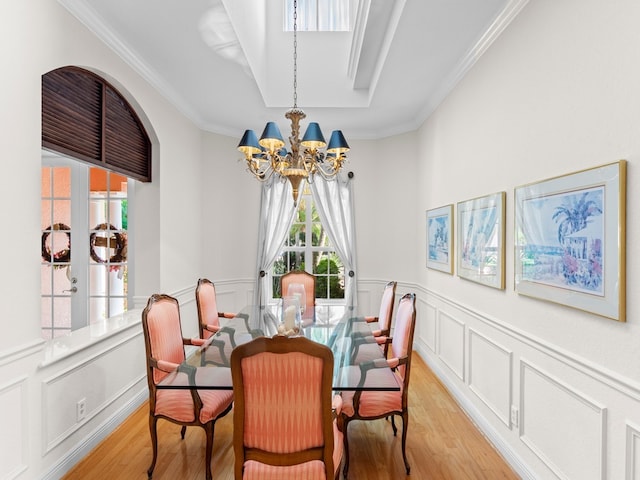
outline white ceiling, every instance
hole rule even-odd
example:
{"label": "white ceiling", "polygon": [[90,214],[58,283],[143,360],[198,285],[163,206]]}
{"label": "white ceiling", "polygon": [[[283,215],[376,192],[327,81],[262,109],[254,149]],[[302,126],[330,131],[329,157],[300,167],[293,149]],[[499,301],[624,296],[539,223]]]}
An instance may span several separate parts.
{"label": "white ceiling", "polygon": [[[373,139],[410,131],[419,127],[529,0],[351,0],[352,31],[336,33],[298,32],[297,106],[306,112],[308,121],[319,122],[326,136],[334,129],[342,129],[347,138]],[[283,0],[58,0],[73,14],[154,86],[182,112],[204,130],[239,137],[246,128],[254,129],[259,136],[267,120],[276,121],[284,133],[289,130],[284,114],[293,104],[293,32],[283,33]]]}

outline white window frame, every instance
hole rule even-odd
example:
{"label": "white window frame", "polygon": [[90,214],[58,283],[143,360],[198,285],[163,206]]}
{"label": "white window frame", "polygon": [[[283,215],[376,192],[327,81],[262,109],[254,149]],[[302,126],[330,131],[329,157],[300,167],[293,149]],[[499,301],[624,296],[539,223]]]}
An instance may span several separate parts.
{"label": "white window frame", "polygon": [[[297,0],[297,31],[332,32],[346,32],[350,30],[349,13],[349,0]],[[285,32],[293,32],[293,0],[284,0],[284,19],[283,23]]]}
{"label": "white window frame", "polygon": [[[305,201],[298,204],[301,205],[304,203],[306,211],[305,218],[305,233],[306,237],[304,246],[288,246],[289,232],[278,257],[278,259],[286,252],[300,252],[305,254],[305,271],[318,277],[313,271],[313,267],[314,253],[332,254],[336,254],[335,248],[330,245],[326,246],[312,246],[313,220],[313,215],[312,215],[314,200],[307,186],[300,197]],[[270,298],[270,303],[276,303],[280,301],[280,298],[274,298],[274,294],[273,287],[275,278],[281,276],[274,274],[275,263],[269,272]],[[317,305],[340,305],[344,304],[345,298],[332,298],[316,298]],[[341,275],[346,288],[347,279],[344,272],[344,268],[341,261]],[[297,210],[296,212],[296,218],[298,218]]]}

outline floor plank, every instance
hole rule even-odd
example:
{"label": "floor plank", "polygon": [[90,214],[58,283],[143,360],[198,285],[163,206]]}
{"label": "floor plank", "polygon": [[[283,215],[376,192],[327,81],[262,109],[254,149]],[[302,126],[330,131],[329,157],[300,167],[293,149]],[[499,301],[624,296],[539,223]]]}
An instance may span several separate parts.
{"label": "floor plank", "polygon": [[[349,425],[350,463],[349,479],[384,480],[398,479],[463,480],[515,480],[519,478],[462,411],[441,383],[418,355],[414,353],[409,394],[410,417],[408,430],[407,453],[411,467],[411,475],[406,475],[401,453],[401,436],[394,437],[390,422],[384,419],[367,422],[354,421]],[[65,476],[63,480],[85,480],[115,478],[122,479],[147,479],[146,471],[152,458],[148,424],[148,405],[144,404]],[[204,431],[199,428],[189,428],[183,441],[180,437],[180,427],[162,419],[158,424],[159,456],[154,473],[155,480],[172,479],[201,480],[204,476]],[[212,467],[214,479],[233,480],[232,416],[231,412],[216,423]]]}

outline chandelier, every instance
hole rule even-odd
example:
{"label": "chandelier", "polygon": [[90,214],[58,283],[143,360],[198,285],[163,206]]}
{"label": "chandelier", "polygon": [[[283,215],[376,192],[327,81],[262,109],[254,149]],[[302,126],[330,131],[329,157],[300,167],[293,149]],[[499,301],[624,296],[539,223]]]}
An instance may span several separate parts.
{"label": "chandelier", "polygon": [[[290,150],[286,150],[284,141],[276,122],[267,123],[259,140],[253,130],[245,130],[237,149],[244,154],[248,169],[259,181],[266,181],[275,173],[284,181],[288,180],[292,187],[294,204],[297,204],[300,189],[303,181],[312,182],[315,174],[319,173],[324,179],[330,179],[336,176],[346,159],[345,153],[350,149],[340,129],[332,131],[328,145],[317,122],[310,122],[302,139],[299,138],[300,122],[306,115],[303,110],[297,107],[297,0],[294,0],[294,19],[293,30],[294,34],[293,51],[293,107],[285,113],[285,117],[291,121]],[[322,150],[326,148],[326,153]]]}

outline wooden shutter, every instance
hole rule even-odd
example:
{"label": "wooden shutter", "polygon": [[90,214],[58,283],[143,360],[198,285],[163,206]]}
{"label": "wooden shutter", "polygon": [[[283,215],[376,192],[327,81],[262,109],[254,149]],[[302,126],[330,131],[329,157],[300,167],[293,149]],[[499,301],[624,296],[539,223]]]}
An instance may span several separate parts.
{"label": "wooden shutter", "polygon": [[133,109],[117,90],[96,74],[80,68],[70,66],[51,71],[42,76],[42,147],[109,169],[146,183],[151,181],[151,143],[144,127]]}

